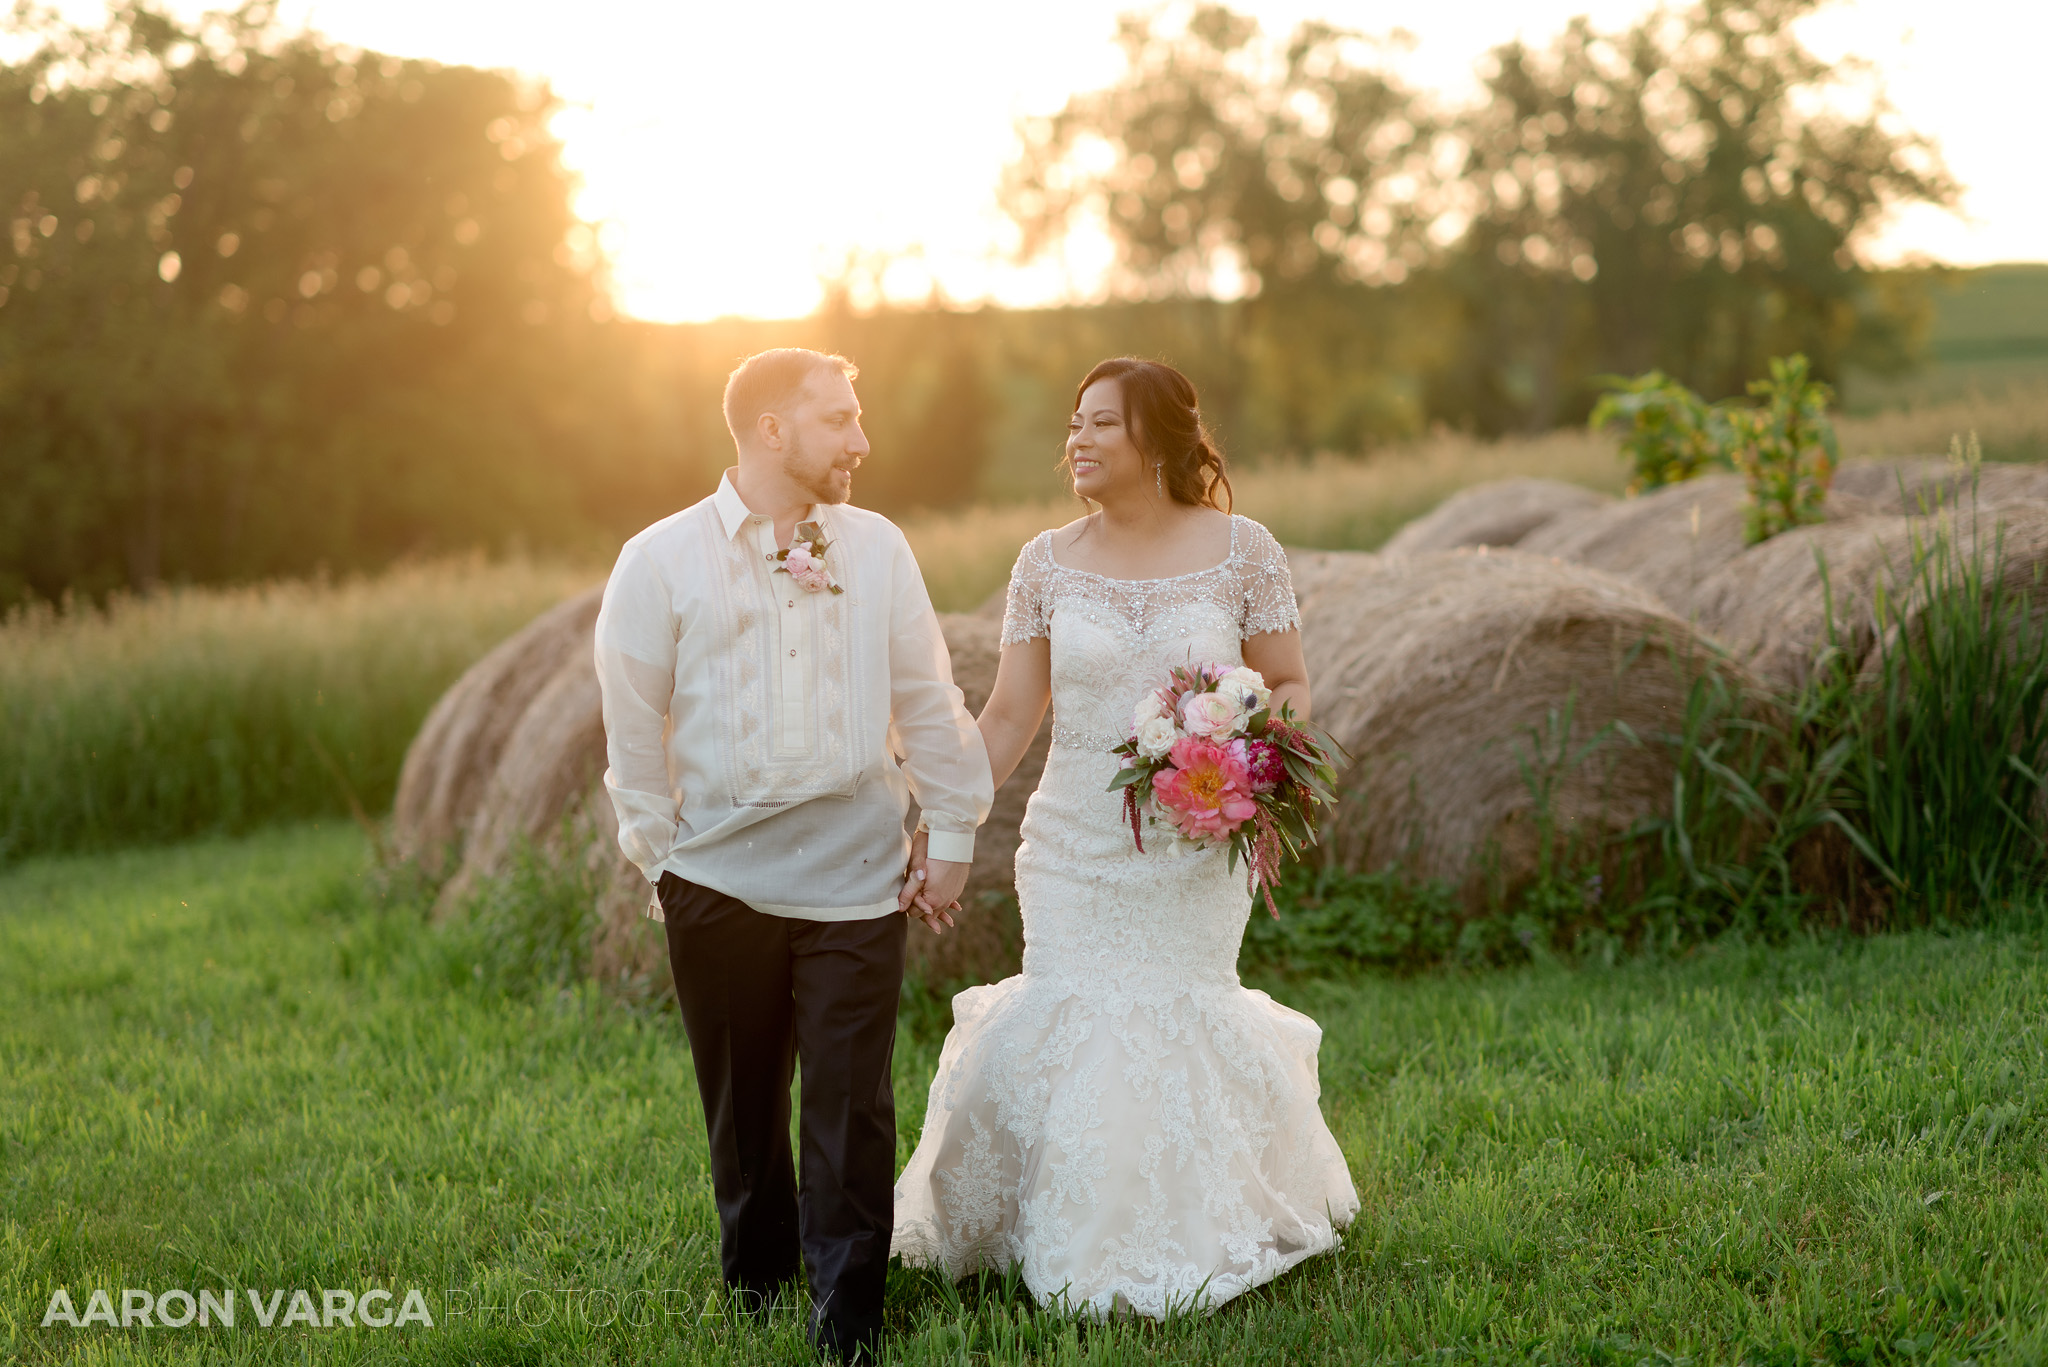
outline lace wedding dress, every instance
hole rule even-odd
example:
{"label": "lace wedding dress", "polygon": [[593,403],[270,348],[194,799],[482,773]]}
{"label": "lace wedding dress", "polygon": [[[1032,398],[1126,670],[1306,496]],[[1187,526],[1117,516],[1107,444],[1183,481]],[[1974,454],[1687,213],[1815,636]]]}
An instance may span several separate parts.
{"label": "lace wedding dress", "polygon": [[1178,663],[1239,663],[1242,638],[1298,624],[1284,553],[1260,524],[1233,516],[1231,554],[1219,565],[1191,575],[1142,582],[1110,579],[1058,565],[1047,532],[1025,547],[1012,574],[1003,643],[1049,635],[1055,728],[1045,773],[1027,808],[1015,873],[1026,941],[1021,975],[958,994],[918,1146],[896,1186],[893,1253],[954,1275],[1017,1264],[1033,1296],[1093,1314],[1210,1309],[1335,1245],[1359,1202],[1341,1152],[1318,1110],[1318,1025],[1239,982],[1235,963],[1252,902],[1242,865],[1233,873],[1222,849],[1166,854],[1164,841],[1138,853],[1111,780],[1136,701]]}

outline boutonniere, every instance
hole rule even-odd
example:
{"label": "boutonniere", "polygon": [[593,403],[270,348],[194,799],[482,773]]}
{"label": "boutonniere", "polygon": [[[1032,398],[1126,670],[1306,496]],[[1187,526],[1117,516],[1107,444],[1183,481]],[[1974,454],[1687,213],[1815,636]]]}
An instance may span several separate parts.
{"label": "boutonniere", "polygon": [[836,595],[844,592],[823,561],[829,546],[820,523],[805,520],[797,524],[791,546],[774,554],[779,563],[775,572],[787,572],[807,592],[815,593],[828,590]]}

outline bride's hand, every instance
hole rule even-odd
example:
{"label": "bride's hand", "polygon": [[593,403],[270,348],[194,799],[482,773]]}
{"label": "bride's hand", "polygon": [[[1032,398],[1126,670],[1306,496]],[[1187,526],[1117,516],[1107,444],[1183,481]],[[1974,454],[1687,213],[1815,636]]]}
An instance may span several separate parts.
{"label": "bride's hand", "polygon": [[957,901],[946,907],[931,909],[918,899],[925,889],[928,875],[927,832],[920,831],[915,834],[904,886],[899,895],[899,912],[920,920],[935,934],[941,935],[955,923],[950,911],[959,908]]}

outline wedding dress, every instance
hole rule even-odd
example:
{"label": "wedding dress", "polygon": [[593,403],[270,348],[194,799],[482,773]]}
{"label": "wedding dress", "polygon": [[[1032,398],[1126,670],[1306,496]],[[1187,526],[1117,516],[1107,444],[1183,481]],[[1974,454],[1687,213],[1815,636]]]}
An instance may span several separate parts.
{"label": "wedding dress", "polygon": [[1020,975],[958,994],[917,1148],[896,1186],[892,1252],[953,1276],[1017,1265],[1033,1297],[1097,1315],[1125,1309],[1151,1316],[1215,1306],[1334,1246],[1360,1204],[1343,1157],[1318,1108],[1320,1029],[1312,1019],[1240,984],[1235,964],[1252,901],[1242,863],[1232,872],[1222,849],[1170,853],[1163,838],[1136,850],[1119,795],[1107,791],[1136,701],[1179,663],[1240,663],[1243,637],[1298,625],[1284,553],[1260,524],[1233,515],[1231,553],[1216,567],[1171,579],[1120,581],[1058,565],[1046,532],[1020,553],[1010,587],[1003,642],[1050,636],[1054,729],[1045,774],[1027,806],[1015,874],[1026,942]]}

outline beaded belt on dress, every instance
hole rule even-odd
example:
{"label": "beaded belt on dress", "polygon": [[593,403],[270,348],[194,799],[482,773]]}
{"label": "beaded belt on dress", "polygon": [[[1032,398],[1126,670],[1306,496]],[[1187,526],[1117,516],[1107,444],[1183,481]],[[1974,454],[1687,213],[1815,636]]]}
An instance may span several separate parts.
{"label": "beaded belt on dress", "polygon": [[1089,731],[1084,729],[1065,725],[1055,719],[1050,739],[1054,745],[1077,749],[1107,752],[1125,741],[1129,737]]}

